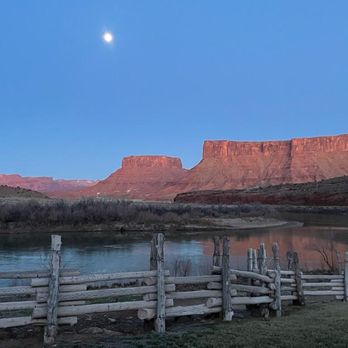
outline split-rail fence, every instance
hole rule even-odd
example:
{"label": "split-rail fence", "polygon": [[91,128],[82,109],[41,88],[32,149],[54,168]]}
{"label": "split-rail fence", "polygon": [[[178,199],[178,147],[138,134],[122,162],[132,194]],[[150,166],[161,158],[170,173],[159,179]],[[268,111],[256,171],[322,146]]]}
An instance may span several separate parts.
{"label": "split-rail fence", "polygon": [[[51,261],[49,271],[0,272],[0,279],[30,279],[30,285],[20,286],[0,287],[0,328],[6,328],[29,325],[44,325],[44,344],[49,345],[54,343],[59,325],[76,325],[79,316],[84,314],[132,310],[137,311],[138,318],[144,320],[153,320],[156,332],[164,333],[166,329],[166,318],[194,315],[204,315],[212,313],[220,313],[222,319],[226,321],[232,320],[235,309],[242,305],[259,310],[262,315],[267,316],[271,313],[281,317],[283,302],[288,301],[298,305],[304,305],[307,298],[311,296],[330,296],[338,300],[348,301],[348,252],[345,253],[345,266],[342,274],[305,274],[301,271],[297,252],[288,252],[287,256],[288,266],[286,270],[281,269],[278,243],[272,245],[272,269],[268,269],[265,244],[261,243],[258,249],[247,249],[247,271],[230,268],[229,237],[214,237],[214,249],[212,270],[210,274],[198,276],[171,276],[164,266],[164,235],[160,233],[154,235],[151,243],[150,270],[131,272],[80,275],[78,270],[62,269],[61,264],[61,236],[53,235],[51,239]],[[25,316],[21,315],[22,311],[30,313]]]}

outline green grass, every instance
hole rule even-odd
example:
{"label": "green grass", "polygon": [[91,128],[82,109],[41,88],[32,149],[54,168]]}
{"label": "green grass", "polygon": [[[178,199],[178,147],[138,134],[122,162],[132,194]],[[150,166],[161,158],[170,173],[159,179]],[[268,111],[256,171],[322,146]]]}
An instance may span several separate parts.
{"label": "green grass", "polygon": [[122,342],[124,346],[135,347],[201,347],[271,347],[317,347],[348,347],[348,303],[341,303],[311,304],[305,307],[292,307],[290,314],[282,317],[265,320],[260,318],[246,319],[234,319],[231,323],[224,322],[192,328],[188,325],[186,329],[180,332],[176,332],[173,326],[172,331],[164,335],[151,334],[144,336],[138,336],[131,338],[124,338]]}

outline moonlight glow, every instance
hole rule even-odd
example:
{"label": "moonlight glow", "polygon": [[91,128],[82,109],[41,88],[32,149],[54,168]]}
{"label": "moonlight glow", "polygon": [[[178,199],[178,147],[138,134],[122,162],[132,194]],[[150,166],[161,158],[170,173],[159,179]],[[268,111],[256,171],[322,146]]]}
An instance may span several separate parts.
{"label": "moonlight glow", "polygon": [[107,43],[109,44],[112,43],[113,39],[113,36],[111,32],[105,32],[103,35],[103,40]]}

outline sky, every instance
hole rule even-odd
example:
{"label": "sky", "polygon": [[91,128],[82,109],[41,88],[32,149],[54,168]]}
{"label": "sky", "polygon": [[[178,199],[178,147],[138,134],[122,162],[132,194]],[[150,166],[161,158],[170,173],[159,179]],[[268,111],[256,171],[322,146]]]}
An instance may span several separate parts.
{"label": "sky", "polygon": [[[36,0],[0,0],[0,173],[17,173],[27,176],[52,176],[58,178],[77,178],[102,179],[119,167],[123,157],[128,155],[157,154],[181,157],[185,167],[189,168],[200,162],[203,140],[274,140],[348,133],[348,1],[297,0],[291,1],[268,0],[262,1],[146,0],[62,0],[58,1]],[[107,44],[101,37],[106,30],[114,34],[113,44]]]}

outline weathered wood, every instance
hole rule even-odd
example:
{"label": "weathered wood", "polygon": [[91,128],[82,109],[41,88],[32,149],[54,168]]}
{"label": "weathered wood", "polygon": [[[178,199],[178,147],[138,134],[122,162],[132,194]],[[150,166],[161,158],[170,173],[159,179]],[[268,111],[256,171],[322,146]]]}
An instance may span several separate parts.
{"label": "weathered wood", "polygon": [[252,271],[258,273],[259,271],[257,259],[257,253],[256,249],[253,249],[253,255],[252,253],[253,262]]}
{"label": "weathered wood", "polygon": [[74,306],[85,305],[86,303],[86,301],[79,301],[75,300],[77,301],[65,301],[59,302],[59,306]]}
{"label": "weathered wood", "polygon": [[223,276],[219,275],[205,275],[203,276],[197,276],[177,277],[169,277],[167,278],[169,283],[178,284],[199,284],[213,282],[221,282]]}
{"label": "weathered wood", "polygon": [[[134,295],[140,295],[157,292],[157,286],[142,286],[140,287],[136,287],[114,288],[109,289],[89,290],[85,291],[75,292],[60,293],[59,297],[59,301],[89,300],[94,299],[106,298],[111,297],[127,296]],[[47,301],[47,294],[43,293],[39,293],[37,296],[37,302],[43,302]],[[175,284],[167,284],[164,291],[171,292],[175,291]]]}
{"label": "weathered wood", "polygon": [[[152,271],[156,271],[157,273],[157,258],[156,253],[155,238],[152,238],[150,246],[150,270]],[[152,284],[146,284],[149,285],[154,285]]]}
{"label": "weathered wood", "polygon": [[253,250],[252,248],[248,248],[247,253],[247,271],[252,272],[253,270]]}
{"label": "weathered wood", "polygon": [[217,297],[211,297],[213,298],[209,298],[206,302],[207,303],[205,303],[208,308],[217,307],[221,306],[222,304],[222,299],[220,297],[216,298]]}
{"label": "weathered wood", "polygon": [[197,290],[195,291],[183,291],[170,293],[170,298],[177,299],[196,299],[201,298],[218,297],[222,297],[222,291],[220,290]]}
{"label": "weathered wood", "polygon": [[[46,325],[48,320],[44,319],[32,319],[31,315],[26,317],[20,317],[6,318],[0,319],[0,328],[2,329],[14,327],[19,327],[29,325]],[[63,318],[58,318],[58,324],[61,325],[75,325],[77,322],[77,317],[61,317]]]}
{"label": "weathered wood", "polygon": [[[60,285],[59,288],[59,293],[65,292],[69,292],[86,291],[87,289],[87,285],[85,284],[79,284],[75,285]],[[48,294],[48,287],[34,287],[35,290],[37,294],[45,293]]]}
{"label": "weathered wood", "polygon": [[[261,304],[268,304],[273,302],[273,300],[271,297],[267,296],[250,297],[246,297],[242,296],[244,297],[232,297],[231,300],[232,305],[240,305]],[[222,303],[222,299],[218,298],[214,298],[214,300],[210,299],[208,299],[206,303],[207,307],[212,306],[220,306]]]}
{"label": "weathered wood", "polygon": [[272,247],[273,259],[275,270],[275,276],[274,280],[275,288],[275,296],[274,307],[276,311],[276,316],[279,317],[281,316],[282,307],[281,300],[281,278],[280,265],[279,248],[278,243],[273,243]]}
{"label": "weathered wood", "polygon": [[36,301],[19,301],[17,302],[1,302],[0,305],[0,311],[23,310],[21,309],[32,309],[35,307],[36,303]]}
{"label": "weathered wood", "polygon": [[154,236],[156,252],[157,270],[157,309],[155,323],[155,329],[157,333],[163,333],[165,332],[166,304],[165,284],[164,263],[164,235],[161,233],[159,233]]}
{"label": "weathered wood", "polygon": [[253,279],[255,280],[259,280],[265,283],[273,283],[273,279],[265,275],[260,274],[253,272],[243,271],[232,269],[231,268],[231,273],[240,277]]}
{"label": "weathered wood", "polygon": [[[252,272],[253,270],[253,248],[248,248],[247,253],[247,271]],[[249,285],[253,285],[253,281],[252,279],[248,279],[248,283]]]}
{"label": "weathered wood", "polygon": [[267,260],[265,244],[263,243],[261,243],[259,248],[258,251],[258,259],[257,257],[258,263],[259,273],[263,275],[266,275],[267,273],[267,267],[266,260]]}
{"label": "weathered wood", "polygon": [[291,292],[296,291],[296,288],[291,286],[281,286],[281,291],[293,291]]}
{"label": "weathered wood", "polygon": [[[112,280],[131,279],[135,279],[153,277],[157,277],[157,271],[141,271],[137,272],[131,272],[111,273],[99,274],[87,275],[68,277],[60,277],[60,285],[67,285],[80,284],[94,282]],[[49,278],[43,278],[41,279],[32,279],[32,286],[48,286]],[[169,275],[169,271],[165,270],[165,276]]]}
{"label": "weathered wood", "polygon": [[233,313],[231,301],[231,296],[230,291],[231,293],[230,270],[229,247],[229,238],[225,236],[223,239],[223,243],[222,266],[222,296],[223,318],[224,321],[232,321]]}
{"label": "weathered wood", "polygon": [[293,304],[298,305],[304,305],[305,303],[305,297],[303,287],[303,275],[300,269],[299,260],[299,258],[297,252],[293,252],[293,264],[295,275],[296,291],[298,295],[297,296],[297,300],[294,301]]}
{"label": "weathered wood", "polygon": [[221,265],[221,250],[220,237],[218,236],[214,236],[213,239],[214,246],[213,259],[213,267],[215,266],[220,267]]}
{"label": "weathered wood", "polygon": [[[49,277],[50,275],[50,271],[48,270],[37,270],[35,271],[16,271],[4,272],[0,272],[0,279],[23,279],[42,278]],[[63,276],[76,276],[80,274],[81,273],[77,270],[73,269],[61,269],[60,271],[60,275]]]}
{"label": "weathered wood", "polygon": [[257,297],[236,297],[232,298],[232,303],[233,305],[244,304],[267,304],[273,302],[273,300],[271,297],[267,296],[259,296]]}
{"label": "weathered wood", "polygon": [[305,288],[310,287],[331,287],[339,285],[337,284],[342,284],[342,288],[343,286],[343,282],[338,283],[328,282],[314,282],[316,283],[303,282],[302,286]]}
{"label": "weathered wood", "polygon": [[[262,275],[266,276],[267,272],[267,258],[265,245],[264,243],[260,243],[260,247],[259,245],[257,256],[258,256],[257,262],[258,260],[258,266],[260,275]],[[269,308],[263,304],[262,305],[261,303],[259,308],[262,316],[265,317],[269,317]],[[266,284],[265,282],[261,282],[260,286],[265,286]],[[273,278],[272,281],[274,283]]]}
{"label": "weathered wood", "polygon": [[[181,300],[184,299],[191,299],[208,298],[212,296],[221,297],[222,297],[222,292],[218,290],[196,290],[194,291],[184,291],[170,292],[166,293],[166,298],[169,299]],[[156,294],[152,293],[144,295],[143,300],[149,301],[158,299]],[[236,294],[236,292],[233,292],[235,290],[232,290],[232,294],[234,297]]]}
{"label": "weathered wood", "polygon": [[293,271],[286,270],[282,270],[280,271],[281,275],[294,276],[295,274],[295,272]]}
{"label": "weathered wood", "polygon": [[[220,307],[209,308],[203,304],[199,304],[201,305],[182,306],[170,307],[166,308],[166,317],[175,317],[193,315],[204,315],[214,313],[218,313],[222,311],[221,305]],[[146,308],[148,309],[138,309],[138,318],[142,320],[154,318],[155,314],[155,310]]]}
{"label": "weathered wood", "polygon": [[220,282],[209,282],[207,285],[207,289],[210,290],[218,290],[222,289],[222,283]]}
{"label": "weathered wood", "polygon": [[345,301],[348,301],[348,252],[346,252],[345,255],[344,275],[344,297]]}
{"label": "weathered wood", "polygon": [[292,270],[294,270],[293,259],[293,255],[294,253],[292,251],[288,251],[287,254],[288,266],[288,270],[294,271]]}
{"label": "weathered wood", "polygon": [[292,301],[297,300],[297,296],[295,295],[282,295],[281,298],[282,301]]}
{"label": "weathered wood", "polygon": [[320,274],[316,275],[312,274],[302,274],[301,278],[304,280],[337,280],[342,281],[344,277],[343,275],[326,275]]}
{"label": "weathered wood", "polygon": [[59,282],[60,259],[61,241],[61,236],[56,235],[52,235],[51,240],[51,253],[52,251],[51,260],[51,277],[49,283],[49,287],[47,305],[47,326],[45,327],[44,338],[44,345],[52,345],[54,342],[57,334],[58,316],[57,314],[58,310]]}
{"label": "weathered wood", "polygon": [[270,289],[266,287],[259,286],[255,286],[240,284],[231,284],[231,288],[240,291],[247,292],[255,294],[270,294],[274,292]]}
{"label": "weathered wood", "polygon": [[281,278],[280,280],[282,284],[294,284],[296,283],[295,279],[289,278]]}
{"label": "weathered wood", "polygon": [[275,284],[273,283],[269,283],[265,285],[271,290],[275,290]]}
{"label": "weathered wood", "polygon": [[[72,316],[76,316],[86,314],[108,312],[130,310],[137,310],[141,308],[157,308],[157,301],[131,301],[129,302],[106,303],[98,304],[93,304],[78,306],[70,306],[58,307],[58,317]],[[44,318],[47,313],[47,307],[35,307],[33,311],[32,317],[36,319],[37,318]],[[166,306],[173,306],[173,299],[166,299]]]}
{"label": "weathered wood", "polygon": [[12,287],[4,287],[0,288],[0,296],[19,295],[32,295],[36,294],[36,289],[29,286],[14,286]]}
{"label": "weathered wood", "polygon": [[344,291],[340,291],[326,290],[317,290],[315,291],[305,290],[304,293],[305,296],[329,296],[344,295]]}

